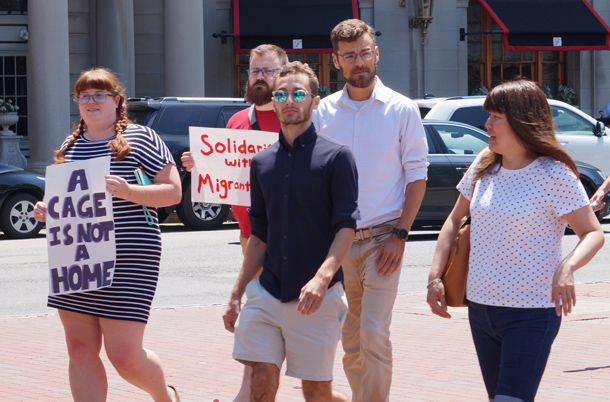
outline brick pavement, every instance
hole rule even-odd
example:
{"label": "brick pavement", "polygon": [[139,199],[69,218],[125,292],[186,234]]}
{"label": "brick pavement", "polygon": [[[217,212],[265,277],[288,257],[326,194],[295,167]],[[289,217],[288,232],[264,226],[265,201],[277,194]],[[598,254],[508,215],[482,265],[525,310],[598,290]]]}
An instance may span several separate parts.
{"label": "brick pavement", "polygon": [[[431,314],[424,300],[425,294],[398,295],[391,329],[395,353],[392,401],[487,401],[470,334],[465,309],[452,309],[454,319],[444,320]],[[169,383],[177,386],[184,402],[211,401],[217,397],[223,402],[230,402],[240,385],[242,366],[230,359],[232,336],[224,330],[221,320],[224,306],[203,306],[153,310],[144,343],[162,358]],[[537,402],[564,401],[603,401],[610,399],[610,282],[577,285],[577,304],[574,314],[564,320],[538,393]],[[67,375],[67,359],[62,328],[57,316],[0,318],[0,401],[71,401]],[[122,380],[104,356],[109,382],[109,402],[151,401],[147,395]],[[299,381],[282,375],[277,401],[302,401]],[[335,367],[335,387],[349,395],[349,388],[341,368],[339,347]]]}

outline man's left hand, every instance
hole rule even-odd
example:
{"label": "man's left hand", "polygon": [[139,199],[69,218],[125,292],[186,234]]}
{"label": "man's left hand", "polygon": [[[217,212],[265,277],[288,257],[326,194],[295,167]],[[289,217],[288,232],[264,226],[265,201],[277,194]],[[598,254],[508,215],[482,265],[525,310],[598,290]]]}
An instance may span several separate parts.
{"label": "man's left hand", "polygon": [[314,276],[302,289],[299,298],[299,302],[296,309],[303,315],[310,315],[316,312],[320,307],[326,294],[328,286],[328,282],[321,279],[318,276]]}
{"label": "man's left hand", "polygon": [[388,276],[397,271],[401,264],[405,246],[405,241],[398,239],[395,235],[391,234],[383,243],[379,248],[374,259],[379,261],[377,271],[380,276]]}

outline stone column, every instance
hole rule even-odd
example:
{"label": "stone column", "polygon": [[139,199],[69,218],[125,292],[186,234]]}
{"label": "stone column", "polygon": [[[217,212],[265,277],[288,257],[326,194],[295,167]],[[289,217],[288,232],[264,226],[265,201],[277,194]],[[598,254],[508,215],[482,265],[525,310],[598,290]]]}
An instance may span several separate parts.
{"label": "stone column", "polygon": [[134,13],[133,0],[96,0],[96,53],[97,59],[93,64],[98,67],[107,67],[116,73],[119,80],[124,86],[128,97],[135,97],[135,53],[134,30]]}
{"label": "stone column", "polygon": [[165,96],[184,96],[199,97],[205,95],[204,72],[203,8],[203,0],[191,0],[171,1],[165,0],[165,70],[166,74],[165,85]]}
{"label": "stone column", "polygon": [[28,56],[28,102],[30,149],[30,159],[28,170],[40,173],[44,173],[46,166],[53,162],[53,150],[58,149],[70,131],[70,102],[68,20],[68,0],[28,0],[29,33]]}

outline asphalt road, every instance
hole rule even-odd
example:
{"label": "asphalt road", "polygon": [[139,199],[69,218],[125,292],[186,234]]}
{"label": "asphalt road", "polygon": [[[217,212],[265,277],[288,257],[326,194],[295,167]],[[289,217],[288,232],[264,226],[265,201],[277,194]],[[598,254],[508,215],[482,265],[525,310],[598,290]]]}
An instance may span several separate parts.
{"label": "asphalt road", "polygon": [[[153,306],[159,308],[220,304],[226,303],[241,264],[241,249],[238,242],[237,224],[225,224],[221,230],[206,232],[189,231],[180,224],[163,224],[162,228],[163,234],[163,252],[159,284]],[[48,273],[46,243],[43,230],[38,238],[25,240],[11,240],[0,234],[0,313],[0,317],[51,314],[56,311],[46,307],[46,297],[48,293]],[[406,247],[398,293],[419,293],[425,291],[427,275],[436,244],[437,232],[413,232]],[[606,220],[603,225],[606,235],[606,244],[590,264],[576,273],[577,282],[585,283],[610,280],[610,220]],[[569,252],[579,240],[573,235],[566,235],[564,239],[564,253]]]}

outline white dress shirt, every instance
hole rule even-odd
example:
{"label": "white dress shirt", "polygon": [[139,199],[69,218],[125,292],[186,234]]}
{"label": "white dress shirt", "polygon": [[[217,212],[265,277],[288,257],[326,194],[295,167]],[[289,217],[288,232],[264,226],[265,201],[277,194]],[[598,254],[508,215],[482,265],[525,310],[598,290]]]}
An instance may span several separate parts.
{"label": "white dress shirt", "polygon": [[346,88],[323,99],[313,115],[313,121],[319,133],[332,137],[350,147],[356,159],[359,189],[358,202],[362,219],[357,224],[359,228],[367,228],[401,217],[406,185],[414,181],[427,178],[427,155],[428,151],[426,137],[421,121],[418,106],[408,98],[383,85],[378,76],[377,82],[370,98],[362,102],[356,102],[350,99]]}

